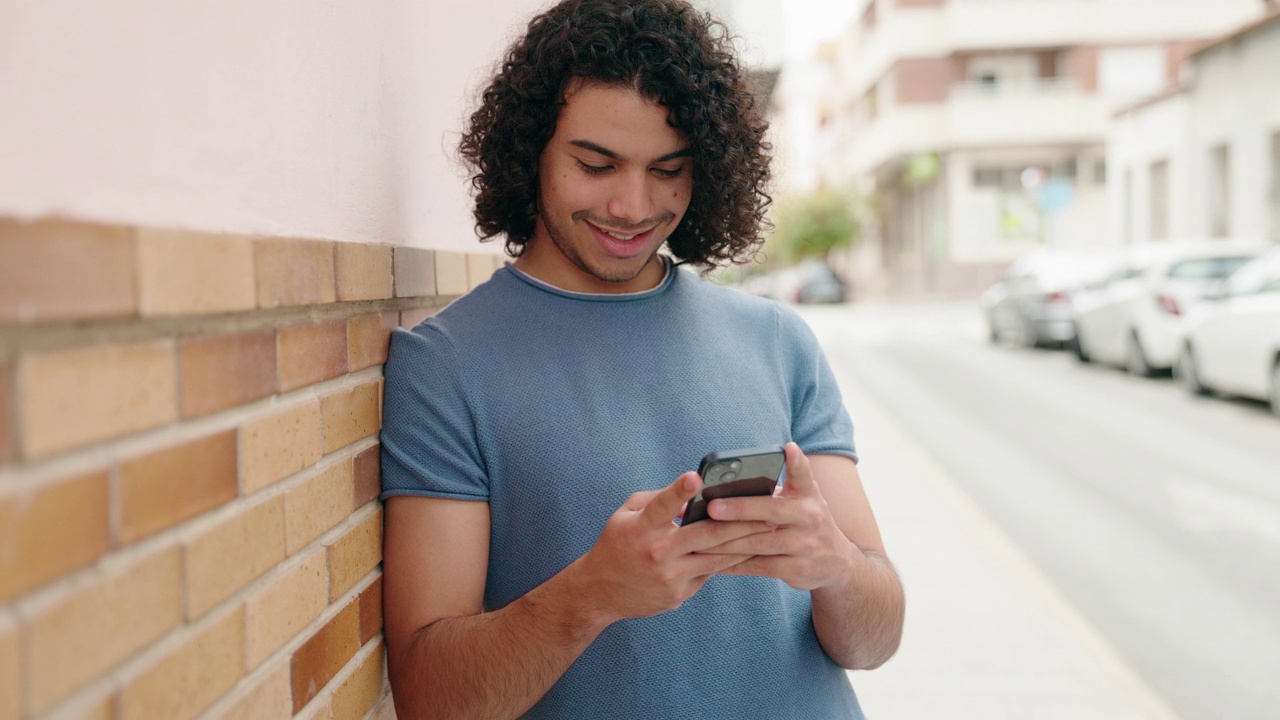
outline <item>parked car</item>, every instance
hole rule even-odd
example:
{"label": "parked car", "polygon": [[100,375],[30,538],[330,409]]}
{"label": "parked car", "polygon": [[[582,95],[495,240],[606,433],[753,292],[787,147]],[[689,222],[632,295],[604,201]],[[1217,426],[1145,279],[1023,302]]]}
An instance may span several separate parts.
{"label": "parked car", "polygon": [[832,269],[822,261],[810,260],[763,275],[754,276],[743,283],[743,289],[749,293],[787,302],[804,304],[813,303],[843,303],[848,294],[846,285]]}
{"label": "parked car", "polygon": [[1128,249],[1105,281],[1076,297],[1072,313],[1077,339],[1077,353],[1082,361],[1095,361],[1124,368],[1134,375],[1147,376],[1171,369],[1178,361],[1184,332],[1184,317],[1216,283],[1263,251],[1264,245],[1246,242],[1220,241],[1161,243]]}
{"label": "parked car", "polygon": [[1226,280],[1188,315],[1186,336],[1182,345],[1177,374],[1187,389],[1199,394],[1218,392],[1269,401],[1273,413],[1280,415],[1280,248],[1275,248],[1231,274]]}
{"label": "parked car", "polygon": [[1095,252],[1042,249],[1023,255],[1010,266],[1002,278],[982,295],[980,302],[987,320],[991,342],[996,342],[1011,335],[1024,345],[1037,347],[1068,344],[1074,338],[1074,331],[1071,322],[1071,297],[1087,278],[1104,268],[1108,256]]}

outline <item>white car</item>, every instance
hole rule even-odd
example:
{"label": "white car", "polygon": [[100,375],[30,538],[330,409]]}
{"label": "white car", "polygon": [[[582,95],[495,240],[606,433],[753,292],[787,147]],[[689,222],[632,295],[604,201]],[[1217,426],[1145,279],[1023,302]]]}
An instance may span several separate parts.
{"label": "white car", "polygon": [[1123,253],[1115,269],[1098,287],[1078,295],[1072,306],[1079,359],[1123,367],[1134,375],[1145,376],[1172,369],[1181,353],[1185,316],[1215,284],[1264,250],[1266,246],[1255,242],[1221,241],[1165,243],[1134,247]]}
{"label": "white car", "polygon": [[1280,248],[1276,248],[1236,271],[1221,285],[1221,289],[1208,296],[1188,317],[1188,327],[1178,367],[1178,375],[1186,387],[1194,393],[1206,394],[1212,391],[1269,401],[1273,413],[1280,415]]}
{"label": "white car", "polygon": [[1075,335],[1071,321],[1071,300],[1073,292],[1090,276],[1106,266],[1109,256],[1096,252],[1040,249],[1021,256],[1008,268],[1003,277],[983,294],[980,301],[988,323],[990,340],[994,343],[1007,336],[1015,337],[1022,345],[1039,347],[1069,343]]}

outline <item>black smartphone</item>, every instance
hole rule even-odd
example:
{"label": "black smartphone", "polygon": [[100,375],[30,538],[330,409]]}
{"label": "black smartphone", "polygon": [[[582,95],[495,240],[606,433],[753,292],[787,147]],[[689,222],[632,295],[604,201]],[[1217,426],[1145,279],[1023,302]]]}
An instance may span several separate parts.
{"label": "black smartphone", "polygon": [[689,502],[682,520],[682,525],[708,518],[707,503],[716,498],[759,495],[771,495],[776,487],[786,462],[781,445],[754,448],[710,453],[702,459],[698,471],[702,479],[703,486],[699,493]]}

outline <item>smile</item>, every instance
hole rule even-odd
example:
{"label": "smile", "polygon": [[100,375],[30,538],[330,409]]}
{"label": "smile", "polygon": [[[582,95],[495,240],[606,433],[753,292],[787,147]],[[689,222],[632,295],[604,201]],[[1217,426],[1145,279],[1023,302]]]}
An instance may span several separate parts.
{"label": "smile", "polygon": [[630,258],[641,254],[656,231],[656,225],[641,232],[625,233],[607,230],[588,222],[588,226],[594,234],[602,249],[609,255],[619,258]]}

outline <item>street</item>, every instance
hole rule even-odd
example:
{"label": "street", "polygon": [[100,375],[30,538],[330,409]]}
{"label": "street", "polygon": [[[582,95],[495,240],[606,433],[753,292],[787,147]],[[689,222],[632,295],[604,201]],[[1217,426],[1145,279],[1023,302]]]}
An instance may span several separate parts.
{"label": "street", "polygon": [[[1080,364],[1070,353],[992,346],[975,304],[809,306],[798,309],[818,335],[843,386],[854,419],[864,477],[890,551],[913,542],[895,529],[894,518],[908,516],[913,498],[876,487],[878,428],[860,426],[859,399],[871,406],[952,483],[1047,582],[1046,588],[1078,622],[1074,626],[1097,655],[1112,655],[1125,680],[1182,718],[1280,718],[1280,422],[1260,403],[1192,396],[1167,378],[1137,379],[1117,370]],[[908,638],[913,630],[911,568],[903,568],[908,584]],[[948,579],[961,603],[966,575]],[[1117,711],[1104,717],[1153,717]],[[921,686],[943,679],[920,676]]]}

